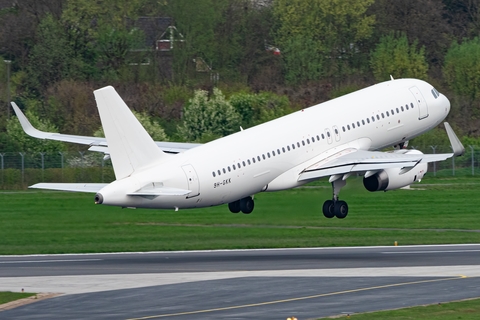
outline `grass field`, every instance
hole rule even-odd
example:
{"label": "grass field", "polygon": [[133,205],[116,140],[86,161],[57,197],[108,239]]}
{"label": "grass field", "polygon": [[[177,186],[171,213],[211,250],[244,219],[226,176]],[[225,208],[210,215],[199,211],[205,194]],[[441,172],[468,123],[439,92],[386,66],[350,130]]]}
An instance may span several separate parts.
{"label": "grass field", "polygon": [[0,292],[0,305],[6,303],[17,300],[29,297],[35,295],[35,293],[23,293],[5,292]]}
{"label": "grass field", "polygon": [[396,240],[400,245],[417,244],[480,243],[480,178],[458,178],[438,179],[430,178],[410,190],[370,193],[361,186],[361,179],[350,179],[346,187],[342,189],[341,198],[348,202],[350,209],[349,216],[344,220],[324,218],[320,210],[324,200],[331,197],[331,189],[327,183],[322,182],[310,187],[275,193],[264,193],[256,195],[255,210],[251,215],[231,214],[226,206],[203,209],[173,211],[140,209],[134,210],[103,206],[93,204],[93,194],[30,191],[26,192],[0,192],[0,232],[1,236],[0,254],[59,253],[101,252],[243,248],[312,247],[380,245],[393,245]]}
{"label": "grass field", "polygon": [[[382,320],[386,319],[391,320],[404,320],[411,319],[434,320],[455,320],[459,319],[466,320],[475,320],[479,319],[480,311],[480,299],[475,299],[473,300],[469,300],[449,303],[424,306],[394,310],[353,315],[348,316],[349,319],[356,320]],[[346,314],[345,317],[340,317],[340,319],[344,319],[348,317]],[[330,318],[321,318],[324,319],[332,319]]]}

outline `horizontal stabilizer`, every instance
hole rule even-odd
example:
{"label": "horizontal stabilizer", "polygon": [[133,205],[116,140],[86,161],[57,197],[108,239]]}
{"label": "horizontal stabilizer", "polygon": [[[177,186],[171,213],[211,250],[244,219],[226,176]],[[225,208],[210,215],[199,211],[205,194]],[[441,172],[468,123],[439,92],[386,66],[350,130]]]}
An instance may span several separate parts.
{"label": "horizontal stabilizer", "polygon": [[103,183],[39,183],[28,187],[31,188],[52,190],[65,191],[78,192],[95,193],[103,188],[109,184]]}

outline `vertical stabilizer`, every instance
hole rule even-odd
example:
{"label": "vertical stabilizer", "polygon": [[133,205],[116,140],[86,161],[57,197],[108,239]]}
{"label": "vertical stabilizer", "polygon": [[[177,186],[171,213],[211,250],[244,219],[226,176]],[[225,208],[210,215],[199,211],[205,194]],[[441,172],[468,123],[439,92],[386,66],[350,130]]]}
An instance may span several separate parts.
{"label": "vertical stabilizer", "polygon": [[113,87],[108,86],[95,91],[94,92],[95,97],[107,143],[115,174],[117,180],[129,176],[136,170],[146,166],[168,156],[168,155],[161,151]]}

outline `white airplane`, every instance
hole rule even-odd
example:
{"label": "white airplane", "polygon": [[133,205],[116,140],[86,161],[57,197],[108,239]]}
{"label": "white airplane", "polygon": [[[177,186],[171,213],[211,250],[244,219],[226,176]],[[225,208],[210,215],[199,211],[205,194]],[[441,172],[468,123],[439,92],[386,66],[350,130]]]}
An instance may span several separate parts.
{"label": "white airplane", "polygon": [[[251,213],[254,208],[253,195],[263,191],[278,191],[297,187],[327,176],[332,186],[334,196],[323,204],[323,214],[328,218],[345,218],[349,212],[346,202],[339,200],[339,192],[351,174],[363,175],[364,187],[370,191],[383,191],[401,188],[420,180],[426,174],[428,163],[464,154],[465,149],[447,122],[445,125],[453,153],[424,155],[421,151],[404,149],[405,144],[411,139],[435,127],[445,119],[451,109],[449,100],[426,82],[414,79],[393,79],[355,92],[230,135],[202,145],[194,144],[154,142],[112,86],[94,91],[99,113],[106,138],[87,137],[45,132],[35,129],[16,105],[12,105],[25,132],[33,137],[91,145],[89,150],[102,152],[111,157],[116,180],[109,184],[85,183],[38,183],[29,188],[34,188],[95,193],[95,203],[120,207],[174,209],[209,207],[228,203],[231,212]],[[374,151],[391,146],[397,146],[392,152]]]}

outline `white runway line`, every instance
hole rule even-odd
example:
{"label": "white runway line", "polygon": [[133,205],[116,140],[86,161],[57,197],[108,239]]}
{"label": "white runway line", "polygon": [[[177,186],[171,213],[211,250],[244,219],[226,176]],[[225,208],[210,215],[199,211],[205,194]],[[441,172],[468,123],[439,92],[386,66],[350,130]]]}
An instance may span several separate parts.
{"label": "white runway line", "polygon": [[76,276],[15,277],[0,277],[0,290],[18,292],[23,288],[27,292],[52,292],[70,294],[86,293],[135,288],[203,281],[229,279],[247,277],[455,277],[459,276],[474,277],[480,277],[480,267],[476,265],[458,265],[460,266],[416,267],[357,268],[315,269],[291,270],[234,271],[224,272],[165,273],[141,274],[88,275]]}

